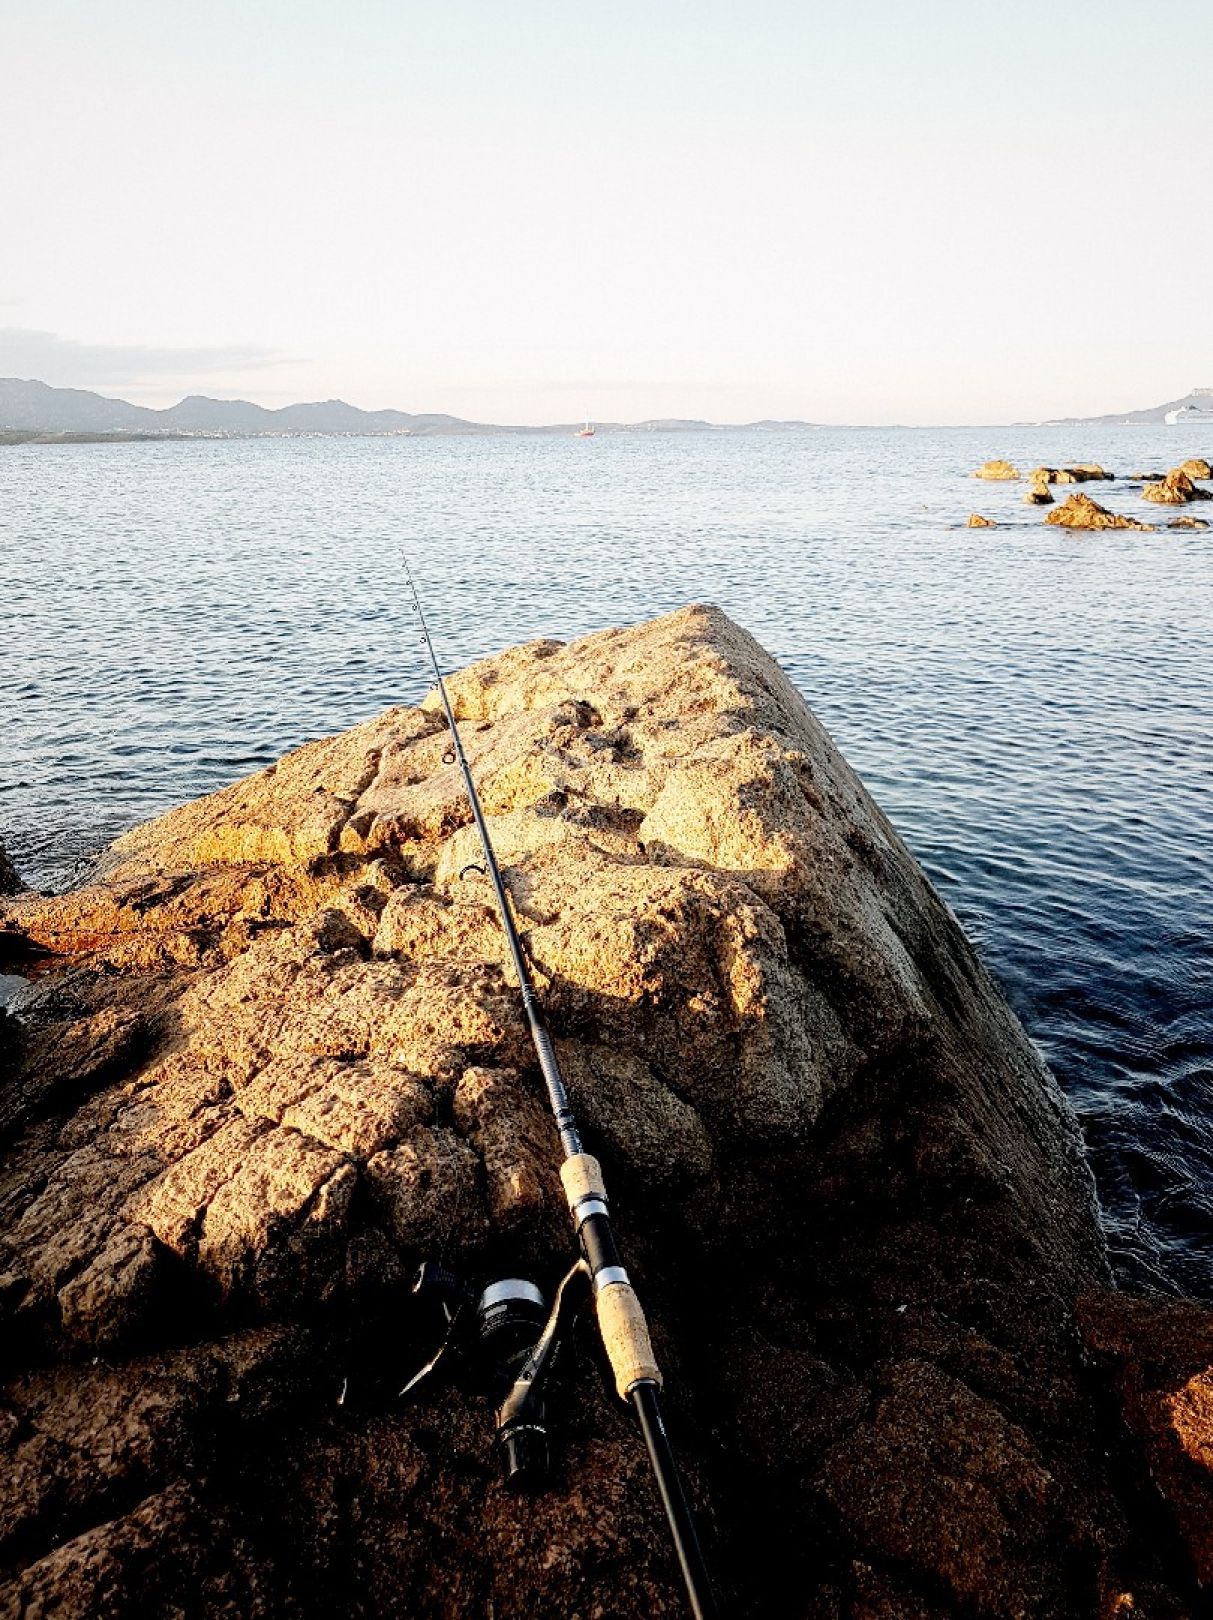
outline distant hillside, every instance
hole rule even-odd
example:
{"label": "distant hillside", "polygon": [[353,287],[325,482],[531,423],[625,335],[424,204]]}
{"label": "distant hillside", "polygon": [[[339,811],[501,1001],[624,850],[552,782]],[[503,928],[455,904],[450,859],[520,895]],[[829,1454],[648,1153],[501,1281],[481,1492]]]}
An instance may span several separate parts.
{"label": "distant hillside", "polygon": [[[290,405],[272,410],[247,401],[215,399],[193,394],[172,407],[156,410],[82,390],[53,387],[38,381],[0,377],[0,430],[39,434],[94,433],[237,436],[312,433],[373,435],[400,434],[570,433],[579,423],[514,428],[478,423],[443,414],[414,414],[393,410],[366,411],[339,400]],[[631,424],[598,423],[598,431],[708,431],[714,424],[692,419],[662,419]],[[754,429],[809,428],[813,423],[750,423]]]}
{"label": "distant hillside", "polygon": [[1208,413],[1213,413],[1213,388],[1195,388],[1186,396],[1149,408],[1124,413],[1087,417],[1076,417],[1055,419],[1043,425],[1126,425],[1162,423],[1169,412],[1189,407]]}
{"label": "distant hillside", "polygon": [[[396,435],[565,434],[582,426],[580,422],[524,426],[481,423],[439,413],[409,413],[396,410],[366,411],[340,400],[294,404],[272,410],[251,402],[190,395],[172,407],[156,410],[84,390],[53,387],[39,381],[0,377],[0,434],[40,437],[44,435],[233,436],[312,434]],[[1031,425],[1105,425],[1162,423],[1168,413],[1187,407],[1213,414],[1213,388],[1194,388],[1188,395],[1150,408],[1098,416],[1061,418]],[[719,425],[701,419],[667,418],[628,423],[596,422],[597,432],[718,432]],[[823,425],[802,420],[767,420],[731,425],[755,432],[808,431]]]}
{"label": "distant hillside", "polygon": [[55,432],[111,432],[118,431],[221,434],[305,433],[310,432],[383,434],[403,432],[417,434],[492,431],[484,426],[445,415],[361,410],[338,400],[292,405],[273,410],[245,401],[226,401],[193,394],[170,408],[156,410],[82,390],[50,387],[40,381],[0,378],[0,428]]}

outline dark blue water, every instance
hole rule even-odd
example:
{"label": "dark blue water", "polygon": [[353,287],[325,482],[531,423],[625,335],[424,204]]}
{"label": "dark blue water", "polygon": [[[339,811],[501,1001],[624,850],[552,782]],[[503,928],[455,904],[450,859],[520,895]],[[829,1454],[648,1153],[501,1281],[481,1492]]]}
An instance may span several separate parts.
{"label": "dark blue water", "polygon": [[[29,881],[64,885],[77,862],[133,823],[271,761],[287,748],[419,696],[428,682],[403,598],[397,551],[407,545],[449,666],[538,634],[573,635],[706,599],[719,603],[778,656],[959,914],[1064,1085],[1084,1125],[1117,1264],[1127,1281],[1213,1296],[1213,534],[1064,534],[1019,503],[1024,486],[978,484],[965,475],[989,455],[1025,465],[1095,459],[1122,473],[1213,453],[1194,428],[899,431],[412,440],[296,440],[0,448],[0,641],[4,662],[0,835]],[[1166,522],[1134,490],[1101,484],[1090,491],[1112,506]],[[1000,519],[994,532],[962,527],[972,509]]]}

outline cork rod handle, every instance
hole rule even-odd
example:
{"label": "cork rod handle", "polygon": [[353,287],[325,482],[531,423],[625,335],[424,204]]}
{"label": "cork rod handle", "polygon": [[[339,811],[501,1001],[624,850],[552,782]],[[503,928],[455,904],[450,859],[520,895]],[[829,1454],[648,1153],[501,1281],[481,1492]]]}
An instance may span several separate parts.
{"label": "cork rod handle", "polygon": [[651,1383],[660,1387],[662,1379],[653,1351],[644,1311],[623,1267],[618,1263],[609,1229],[606,1192],[600,1164],[594,1156],[583,1152],[568,1157],[561,1168],[561,1178],[570,1211],[583,1243],[593,1278],[599,1330],[621,1399],[627,1400],[638,1383]]}
{"label": "cork rod handle", "polygon": [[662,1376],[655,1358],[643,1309],[630,1283],[614,1283],[604,1288],[595,1298],[599,1328],[619,1396],[626,1401],[637,1384],[646,1382],[662,1386]]}

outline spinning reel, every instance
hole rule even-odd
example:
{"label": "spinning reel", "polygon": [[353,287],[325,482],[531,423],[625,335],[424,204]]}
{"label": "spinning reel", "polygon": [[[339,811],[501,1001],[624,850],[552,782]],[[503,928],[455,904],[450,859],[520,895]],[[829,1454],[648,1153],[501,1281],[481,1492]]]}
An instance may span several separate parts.
{"label": "spinning reel", "polygon": [[518,1492],[541,1490],[547,1482],[551,1466],[547,1424],[547,1391],[554,1366],[588,1291],[590,1272],[585,1260],[578,1260],[558,1285],[549,1308],[542,1290],[528,1278],[503,1277],[476,1288],[440,1262],[423,1262],[413,1283],[413,1292],[420,1306],[433,1318],[442,1337],[433,1355],[414,1373],[398,1394],[408,1396],[418,1385],[459,1356],[470,1361],[481,1378],[488,1382],[497,1401],[494,1445],[500,1454],[506,1486]]}

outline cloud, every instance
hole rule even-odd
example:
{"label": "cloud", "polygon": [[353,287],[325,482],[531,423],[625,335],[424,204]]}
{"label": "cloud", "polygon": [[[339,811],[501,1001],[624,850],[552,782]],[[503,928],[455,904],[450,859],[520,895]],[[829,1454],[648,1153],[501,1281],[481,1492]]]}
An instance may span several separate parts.
{"label": "cloud", "polygon": [[292,363],[291,358],[266,347],[244,345],[180,348],[85,343],[48,332],[17,328],[0,328],[0,375],[33,378],[59,387],[129,386],[167,377],[182,378],[232,372],[245,372]]}

